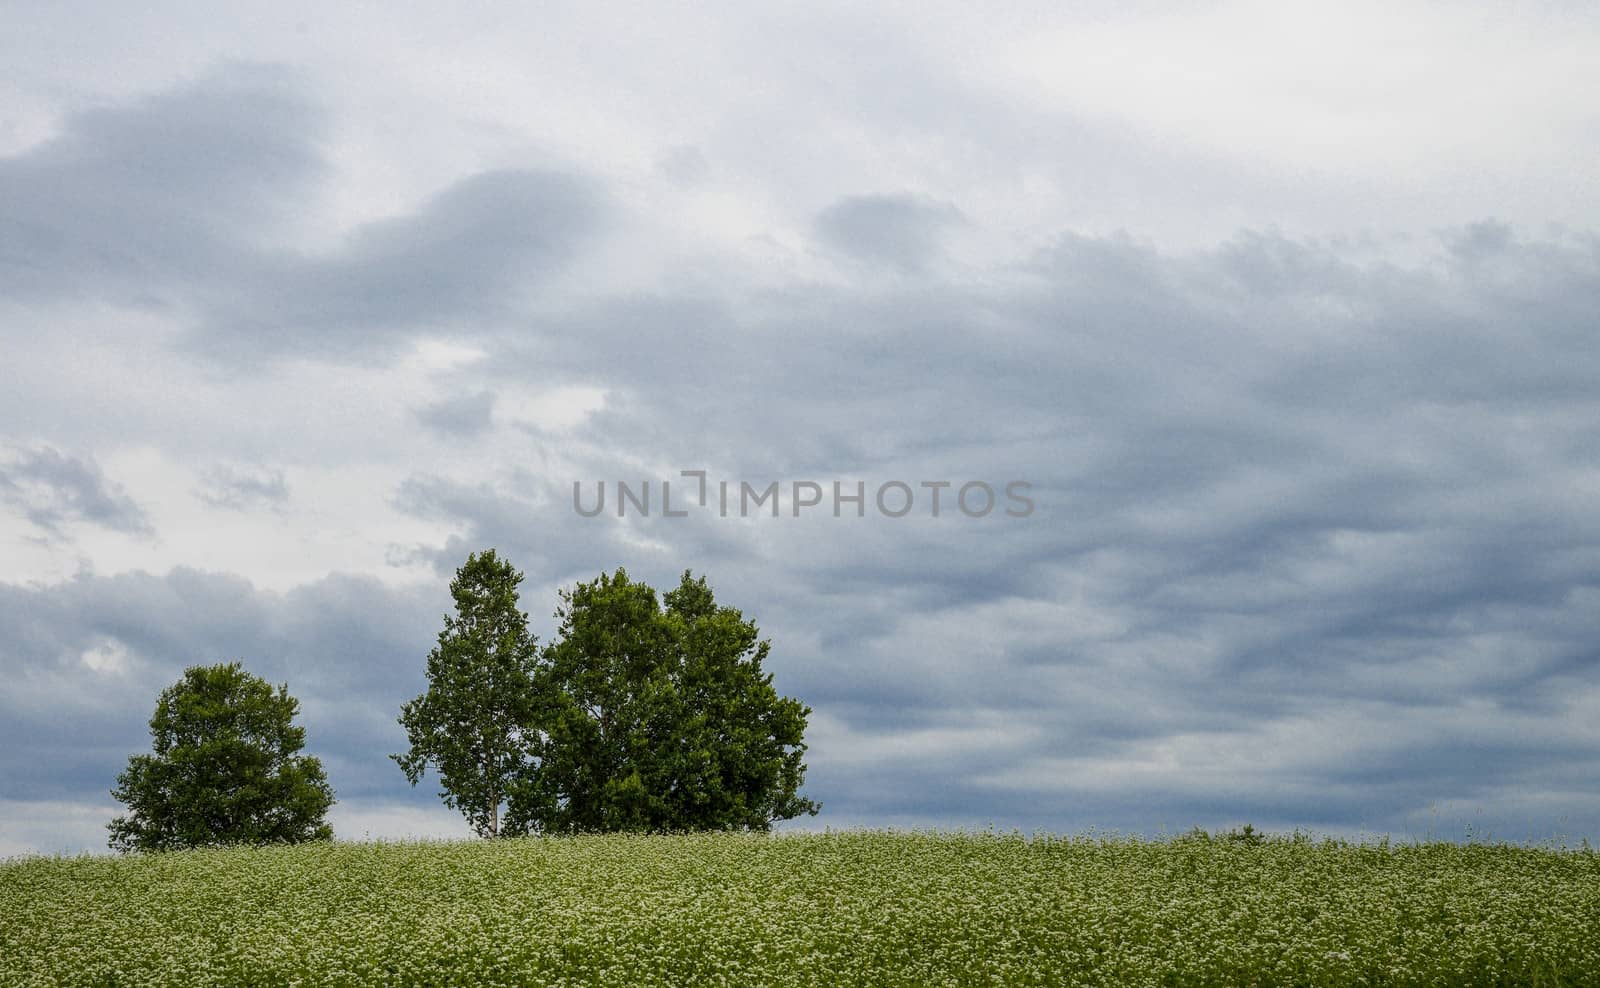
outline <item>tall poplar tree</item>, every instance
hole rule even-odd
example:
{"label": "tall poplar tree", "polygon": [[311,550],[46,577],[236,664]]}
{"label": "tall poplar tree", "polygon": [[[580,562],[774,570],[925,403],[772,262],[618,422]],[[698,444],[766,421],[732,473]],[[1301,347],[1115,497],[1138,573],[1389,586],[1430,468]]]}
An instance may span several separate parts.
{"label": "tall poplar tree", "polygon": [[527,774],[536,740],[534,678],[538,641],[528,630],[527,615],[518,609],[521,574],[492,550],[471,554],[450,585],[457,613],[445,616],[445,626],[427,660],[427,690],[403,706],[399,721],[409,735],[410,751],[392,756],[415,787],[430,765],[438,772],[443,802],[462,813],[479,836],[491,838],[507,833],[502,824],[502,810],[514,780]]}

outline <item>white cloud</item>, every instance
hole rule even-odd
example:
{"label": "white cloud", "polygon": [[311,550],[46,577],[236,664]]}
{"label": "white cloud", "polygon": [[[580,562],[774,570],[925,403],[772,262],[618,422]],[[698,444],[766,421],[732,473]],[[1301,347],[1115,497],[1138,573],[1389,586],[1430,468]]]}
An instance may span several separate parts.
{"label": "white cloud", "polygon": [[129,653],[127,647],[115,638],[106,637],[81,653],[81,661],[96,673],[107,674],[116,674],[126,672],[129,667]]}

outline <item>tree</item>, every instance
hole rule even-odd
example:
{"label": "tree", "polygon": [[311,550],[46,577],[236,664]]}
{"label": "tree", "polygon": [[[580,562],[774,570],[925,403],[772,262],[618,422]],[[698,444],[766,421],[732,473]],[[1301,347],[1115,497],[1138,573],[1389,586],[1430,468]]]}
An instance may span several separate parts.
{"label": "tree", "polygon": [[471,554],[450,585],[457,614],[445,617],[445,626],[427,660],[427,691],[404,705],[398,722],[407,730],[410,751],[392,756],[414,787],[431,764],[440,776],[442,800],[462,813],[480,837],[501,836],[501,810],[514,780],[527,771],[536,738],[533,674],[537,659],[537,639],[529,633],[526,615],[518,610],[518,586],[523,576],[492,550]]}
{"label": "tree", "polygon": [[296,754],[305,746],[305,729],[292,724],[300,706],[283,684],[276,688],[233,663],[187,668],[182,679],[162,692],[150,722],[154,753],[133,755],[111,794],[131,811],[109,823],[110,847],[122,851],[156,851],[235,843],[256,844],[330,839],[333,830],[322,818],[335,799],[318,758]]}
{"label": "tree", "polygon": [[779,696],[762,666],[771,646],[737,609],[717,605],[706,581],[685,572],[678,587],[658,602],[656,591],[620,570],[562,592],[559,636],[545,652],[535,677],[541,729],[535,758],[513,792],[509,809],[513,827],[549,831],[769,829],[772,822],[818,811],[818,805],[798,794],[805,770],[803,734],[810,709],[793,699]]}

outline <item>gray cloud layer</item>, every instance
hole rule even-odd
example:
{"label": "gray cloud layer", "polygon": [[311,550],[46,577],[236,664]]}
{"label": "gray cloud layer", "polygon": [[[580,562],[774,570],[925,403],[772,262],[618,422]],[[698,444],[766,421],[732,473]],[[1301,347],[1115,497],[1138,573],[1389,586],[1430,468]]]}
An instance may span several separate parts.
{"label": "gray cloud layer", "polygon": [[[261,356],[387,369],[414,338],[468,342],[487,355],[451,377],[457,393],[409,406],[415,443],[372,452],[411,474],[388,495],[395,509],[452,534],[392,548],[394,562],[427,561],[438,580],[414,591],[343,573],[282,593],[203,568],[93,575],[51,585],[0,584],[3,786],[10,802],[98,800],[141,737],[155,693],[188,663],[236,658],[293,688],[342,798],[419,805],[390,764],[398,703],[418,690],[451,570],[472,549],[497,545],[529,572],[527,608],[547,635],[554,586],[617,565],[659,583],[691,566],[773,635],[779,686],[815,707],[811,787],[832,821],[1154,829],[1226,822],[1421,832],[1436,805],[1514,836],[1600,832],[1600,803],[1587,770],[1600,758],[1600,633],[1600,360],[1591,305],[1600,294],[1600,240],[1586,233],[1532,236],[1491,221],[1442,235],[1427,260],[1399,261],[1359,245],[1242,230],[1206,251],[1172,252],[1130,237],[1073,234],[980,269],[945,263],[944,238],[984,218],[900,192],[845,197],[815,215],[808,247],[828,275],[775,285],[737,274],[649,291],[564,290],[550,275],[605,238],[616,206],[599,177],[509,168],[467,176],[322,254],[291,250],[285,213],[322,173],[315,106],[275,72],[250,68],[69,121],[61,136],[0,166],[0,285],[33,305],[89,300],[171,313],[173,365],[248,379]],[[1038,509],[1030,518],[874,517],[581,519],[571,509],[571,482],[678,480],[678,469],[708,469],[714,481],[1031,481]],[[144,516],[88,462],[45,450],[0,472],[9,508],[46,530],[69,516],[134,531]],[[501,397],[564,387],[603,389],[605,408],[563,427],[498,423]],[[202,498],[245,512],[287,500],[282,469],[263,463],[214,469]],[[425,460],[438,442],[479,456],[471,470]],[[25,481],[51,495],[23,501]]]}
{"label": "gray cloud layer", "polygon": [[294,206],[319,171],[317,115],[302,93],[278,70],[239,67],[129,105],[105,107],[73,115],[54,139],[0,163],[0,288],[9,296],[39,299],[106,299],[127,304],[165,306],[205,304],[195,293],[203,284],[234,279],[249,263],[248,238],[290,222]]}
{"label": "gray cloud layer", "polygon": [[950,205],[922,202],[911,196],[848,196],[823,210],[816,219],[816,231],[820,240],[832,249],[867,261],[888,264],[908,273],[920,272],[938,252],[941,235],[949,228],[963,222],[960,212]]}
{"label": "gray cloud layer", "polygon": [[590,182],[551,171],[509,169],[469,175],[414,208],[355,229],[338,249],[316,254],[274,244],[313,189],[322,164],[318,151],[320,117],[292,81],[272,68],[235,67],[179,89],[126,106],[83,112],[68,120],[61,135],[0,164],[0,290],[20,298],[47,301],[90,299],[171,310],[193,328],[191,343],[209,356],[237,362],[287,354],[337,357],[382,348],[422,331],[459,331],[467,321],[496,321],[596,228],[602,207]]}
{"label": "gray cloud layer", "polygon": [[46,537],[55,538],[62,536],[61,526],[71,521],[83,521],[121,532],[144,534],[150,531],[149,523],[140,507],[116,484],[107,478],[92,458],[85,459],[72,456],[52,447],[19,450],[6,460],[0,460],[0,501],[20,513]]}

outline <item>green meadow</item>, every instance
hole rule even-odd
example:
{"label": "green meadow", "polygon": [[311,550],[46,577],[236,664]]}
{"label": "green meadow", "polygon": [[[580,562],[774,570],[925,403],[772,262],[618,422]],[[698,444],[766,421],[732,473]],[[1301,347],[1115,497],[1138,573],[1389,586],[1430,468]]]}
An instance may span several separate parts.
{"label": "green meadow", "polygon": [[1600,982],[1600,858],[1594,851],[1487,844],[1348,842],[1283,837],[1257,841],[1197,836],[1161,841],[1116,837],[1053,838],[987,833],[845,832],[798,835],[589,836],[469,842],[331,843],[106,857],[28,858],[0,864],[0,985],[212,985],[1021,986],[1031,985],[1316,986],[1592,985]]}

